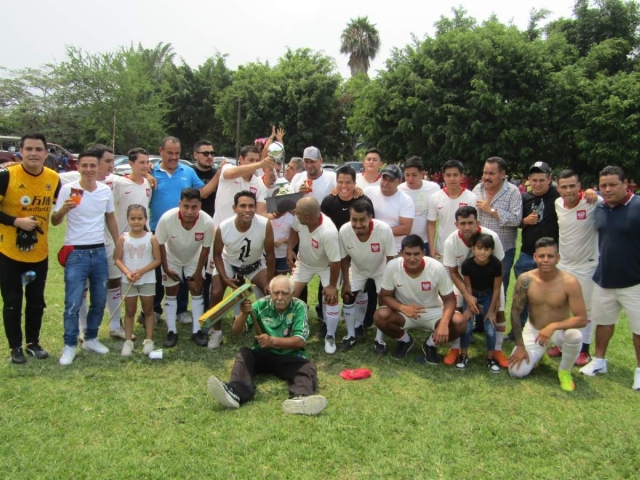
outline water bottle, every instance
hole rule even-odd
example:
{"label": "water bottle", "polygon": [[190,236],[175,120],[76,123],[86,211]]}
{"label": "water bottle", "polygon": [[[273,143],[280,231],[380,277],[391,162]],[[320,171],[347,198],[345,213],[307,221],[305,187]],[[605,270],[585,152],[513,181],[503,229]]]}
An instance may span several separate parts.
{"label": "water bottle", "polygon": [[23,287],[27,286],[30,283],[35,280],[37,274],[33,271],[26,271],[28,272],[24,272],[21,276],[21,282]]}

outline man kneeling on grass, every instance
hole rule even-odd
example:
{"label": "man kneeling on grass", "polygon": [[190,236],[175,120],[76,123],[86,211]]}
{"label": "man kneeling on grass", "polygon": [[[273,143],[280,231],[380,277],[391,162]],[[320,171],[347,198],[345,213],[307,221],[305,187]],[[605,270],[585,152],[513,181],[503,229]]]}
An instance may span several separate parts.
{"label": "man kneeling on grass", "polygon": [[[570,371],[581,350],[582,344],[582,334],[579,329],[586,325],[586,309],[580,285],[575,277],[558,269],[557,265],[560,259],[557,243],[551,237],[542,237],[535,244],[534,259],[539,268],[519,275],[515,288],[511,312],[511,320],[516,346],[510,358],[509,372],[512,376],[520,378],[527,376],[537,364],[544,354],[549,341],[555,343],[562,353],[558,373],[561,389],[567,391],[576,390]],[[529,320],[523,328],[519,319],[526,304],[529,308]]]}
{"label": "man kneeling on grass", "polygon": [[235,335],[245,332],[246,325],[257,321],[262,333],[256,336],[252,348],[242,347],[237,355],[232,369],[230,382],[226,383],[211,375],[206,386],[211,395],[227,408],[237,408],[242,404],[252,400],[255,394],[254,376],[261,373],[270,373],[287,380],[291,398],[283,402],[282,408],[285,413],[311,415],[319,414],[325,407],[327,402],[323,396],[313,395],[317,387],[317,372],[315,364],[309,361],[304,347],[309,334],[306,305],[301,301],[293,297],[294,283],[288,276],[276,276],[270,283],[270,297],[265,297],[252,304],[248,299],[241,304],[241,312],[234,320],[232,330]]}

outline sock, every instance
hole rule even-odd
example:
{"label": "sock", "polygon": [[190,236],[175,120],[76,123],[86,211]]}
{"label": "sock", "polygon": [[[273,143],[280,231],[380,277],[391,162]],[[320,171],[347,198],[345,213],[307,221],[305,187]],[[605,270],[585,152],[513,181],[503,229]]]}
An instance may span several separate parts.
{"label": "sock", "polygon": [[191,305],[193,318],[192,327],[192,333],[197,333],[200,329],[200,323],[198,320],[204,312],[204,300],[202,295],[198,296],[192,296],[192,300]]}
{"label": "sock", "polygon": [[[430,335],[428,339],[427,340],[427,346],[431,347],[435,347],[436,346],[433,340],[433,335]],[[453,342],[452,343],[453,345]],[[459,343],[458,344],[459,346]]]}
{"label": "sock", "polygon": [[327,336],[335,336],[335,335],[339,321],[339,304],[332,305],[328,305],[323,301],[323,311],[325,320],[327,327]]}
{"label": "sock", "polygon": [[363,324],[366,313],[368,301],[368,294],[365,292],[359,292],[356,297],[355,304],[355,326],[358,327],[362,326]]}
{"label": "sock", "polygon": [[88,301],[87,299],[88,295],[88,291],[86,288],[83,293],[83,298],[82,303],[79,310],[79,329],[81,332],[87,328]]}
{"label": "sock", "polygon": [[119,329],[121,325],[121,312],[119,308],[122,299],[122,295],[120,287],[112,289],[108,289],[107,294],[107,308],[109,313],[110,321],[110,330],[113,331]]}
{"label": "sock", "polygon": [[167,326],[168,332],[172,332],[177,333],[176,321],[177,313],[177,296],[165,296],[165,315]]}
{"label": "sock", "polygon": [[376,334],[375,341],[381,344],[385,344],[384,339],[384,334],[380,329],[376,328]]}
{"label": "sock", "polygon": [[[495,350],[502,351],[502,347],[505,334],[506,325],[506,321],[502,323],[497,323],[496,326],[496,335]],[[497,331],[499,327],[503,331]]]}
{"label": "sock", "polygon": [[582,344],[581,340],[582,338],[582,333],[576,329],[564,330],[563,341],[560,347],[562,352],[561,362],[560,360],[559,370],[571,370],[575,362],[579,355]]}
{"label": "sock", "polygon": [[347,337],[355,337],[355,328],[356,320],[354,315],[356,310],[356,305],[354,304],[349,305],[343,304],[342,312],[347,329]]}
{"label": "sock", "polygon": [[397,338],[397,341],[402,342],[404,343],[409,342],[410,338],[409,334],[405,331],[404,330],[401,336]]}
{"label": "sock", "polygon": [[583,343],[582,346],[581,353],[584,353],[588,355],[589,353],[590,348],[590,344],[586,343]]}
{"label": "sock", "polygon": [[450,342],[450,347],[453,349],[461,349],[460,338],[458,338]]}
{"label": "sock", "polygon": [[[587,325],[581,329],[580,328],[582,335],[582,343],[588,345],[586,346],[590,345],[593,331],[593,322],[591,318],[587,318]],[[587,351],[588,353],[588,348]]]}

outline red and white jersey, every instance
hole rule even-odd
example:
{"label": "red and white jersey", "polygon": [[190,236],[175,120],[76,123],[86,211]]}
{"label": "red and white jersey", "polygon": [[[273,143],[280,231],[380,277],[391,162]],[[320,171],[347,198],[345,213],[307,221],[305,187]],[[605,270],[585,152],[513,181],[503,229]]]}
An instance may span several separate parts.
{"label": "red and white jersey", "polygon": [[252,221],[251,227],[245,232],[241,232],[237,229],[235,216],[222,222],[219,227],[222,241],[224,245],[222,253],[222,258],[228,263],[237,267],[253,264],[262,258],[267,225],[269,220],[264,217],[259,215],[255,215]]}
{"label": "red and white jersey", "polygon": [[[400,191],[391,196],[385,196],[378,185],[374,187],[369,187],[364,190],[364,194],[370,199],[373,205],[376,219],[381,220],[386,223],[392,228],[398,226],[400,217],[413,219],[415,215],[415,209],[411,197]],[[396,247],[397,251],[400,251],[401,242],[405,235],[395,236]]]}
{"label": "red and white jersey", "polygon": [[[321,175],[317,178],[312,180],[312,191],[309,195],[315,197],[321,205],[324,198],[329,195],[333,188],[337,186],[336,174],[334,171],[323,169]],[[288,189],[294,193],[299,192],[301,186],[308,178],[307,172],[305,171],[295,175]]]}
{"label": "red and white jersey", "polygon": [[188,230],[183,227],[180,217],[179,207],[176,207],[164,213],[158,223],[156,230],[156,236],[160,245],[164,245],[167,252],[167,259],[170,264],[176,266],[185,266],[193,263],[197,263],[202,248],[212,247],[214,231],[212,218],[205,211],[200,211],[197,219],[192,228]]}
{"label": "red and white jersey", "polygon": [[[594,204],[588,204],[584,198],[580,199],[576,207],[569,209],[565,207],[563,198],[559,198],[554,201],[558,219],[559,229],[559,247],[560,259],[558,267],[565,269],[596,269],[599,260],[598,241],[598,234],[595,223],[595,211],[598,204],[603,202],[600,197]],[[619,253],[624,256],[624,251]]]}
{"label": "red and white jersey", "polygon": [[329,217],[321,213],[321,224],[311,233],[307,226],[300,223],[297,218],[294,222],[291,228],[298,232],[299,240],[299,248],[298,257],[301,263],[313,268],[326,268],[331,262],[338,262],[342,259],[338,231]]}
{"label": "red and white jersey", "polygon": [[241,191],[250,191],[256,195],[257,203],[266,203],[267,193],[263,183],[260,178],[253,175],[248,182],[241,177],[233,179],[224,179],[224,171],[236,167],[230,164],[226,164],[222,168],[215,200],[215,210],[213,220],[216,227],[220,225],[225,220],[236,216],[233,211],[234,199],[235,194]]}
{"label": "red and white jersey", "polygon": [[434,182],[422,180],[421,188],[416,189],[412,189],[405,183],[399,184],[398,190],[408,195],[413,201],[415,213],[411,234],[419,235],[425,243],[428,241],[427,232],[428,202],[431,196],[440,190],[440,186]]}
{"label": "red and white jersey", "polygon": [[430,221],[438,221],[438,229],[436,243],[436,249],[442,253],[446,239],[457,229],[455,225],[455,213],[457,209],[463,206],[468,206],[477,207],[477,196],[468,190],[463,190],[461,194],[456,198],[449,197],[446,187],[445,188],[433,194],[429,200],[427,218]]}
{"label": "red and white jersey", "polygon": [[[274,242],[283,239],[289,239],[290,230],[295,220],[295,216],[288,212],[287,212],[279,218],[275,218],[270,220],[272,226],[274,238]],[[286,257],[288,244],[284,243],[274,249],[275,257],[278,258],[282,258]]]}
{"label": "red and white jersey", "polygon": [[[457,267],[461,275],[461,265],[466,259],[473,256],[472,250],[464,241],[460,232],[456,229],[446,240],[444,244],[443,257],[443,265],[446,267]],[[485,227],[479,227],[478,231],[492,236],[495,243],[493,254],[498,260],[502,261],[504,257],[504,249],[501,241],[495,232]]]}
{"label": "red and white jersey", "polygon": [[112,188],[114,199],[115,213],[118,226],[119,234],[129,231],[129,225],[127,219],[127,210],[130,205],[136,204],[144,206],[147,211],[147,217],[149,214],[149,205],[152,193],[150,185],[145,177],[142,183],[138,184],[130,179],[128,176],[117,176],[116,174],[112,184]]}
{"label": "red and white jersey", "polygon": [[408,275],[404,267],[404,259],[400,257],[391,261],[386,265],[382,282],[382,289],[393,291],[395,299],[405,305],[415,304],[429,308],[435,308],[443,305],[440,295],[447,295],[453,293],[453,283],[444,266],[436,260],[429,257],[423,257],[424,268],[419,277],[413,278]]}
{"label": "red and white jersey", "polygon": [[357,173],[356,176],[356,186],[360,188],[363,192],[365,188],[372,186],[379,186],[381,182],[381,176],[379,173],[375,181],[371,182],[367,181],[362,173]]}
{"label": "red and white jersey", "polygon": [[396,257],[396,247],[394,237],[390,227],[383,221],[376,219],[371,220],[369,229],[370,233],[369,239],[364,242],[360,241],[356,235],[350,223],[347,223],[342,226],[339,232],[340,241],[343,253],[351,258],[351,270],[364,278],[376,278],[383,275],[387,256]]}

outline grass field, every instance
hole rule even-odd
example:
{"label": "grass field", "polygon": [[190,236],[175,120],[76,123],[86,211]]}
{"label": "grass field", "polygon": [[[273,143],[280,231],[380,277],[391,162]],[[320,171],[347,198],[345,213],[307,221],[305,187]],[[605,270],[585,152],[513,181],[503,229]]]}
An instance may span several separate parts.
{"label": "grass field", "polygon": [[[224,323],[225,345],[217,352],[190,343],[190,326],[180,326],[180,343],[157,362],[141,355],[141,341],[136,342],[136,354],[127,360],[120,356],[121,341],[110,340],[105,318],[99,339],[112,350],[106,357],[81,352],[71,367],[56,364],[62,348],[63,273],[53,255],[47,287],[47,304],[41,344],[53,354],[49,360],[37,361],[31,358],[25,366],[11,365],[7,354],[0,364],[0,478],[137,478],[141,479],[194,478],[398,478],[640,478],[640,438],[639,393],[631,390],[635,363],[629,329],[624,321],[611,342],[609,358],[610,375],[586,379],[575,373],[577,389],[572,395],[561,391],[556,377],[557,361],[546,358],[528,379],[514,380],[505,372],[489,374],[482,360],[483,337],[472,346],[470,367],[464,373],[444,366],[418,365],[414,360],[427,333],[418,331],[414,349],[405,360],[376,357],[371,347],[374,332],[369,330],[367,345],[358,344],[352,352],[325,355],[322,342],[312,337],[307,347],[318,367],[321,393],[329,399],[328,407],[319,418],[283,415],[280,403],[288,396],[285,382],[272,378],[259,378],[256,400],[236,411],[223,410],[207,393],[205,383],[211,374],[227,380],[237,348],[251,343],[250,335],[231,337],[229,319]],[[369,367],[374,373],[369,380],[346,382],[337,375],[343,368]],[[51,252],[57,252],[64,232],[60,226],[52,229]],[[156,334],[156,341],[161,343],[167,331],[163,321]],[[143,330],[137,325],[136,333],[142,338]],[[312,319],[313,334],[319,325]],[[341,323],[338,336],[345,334]]]}

